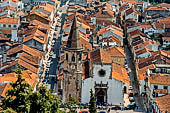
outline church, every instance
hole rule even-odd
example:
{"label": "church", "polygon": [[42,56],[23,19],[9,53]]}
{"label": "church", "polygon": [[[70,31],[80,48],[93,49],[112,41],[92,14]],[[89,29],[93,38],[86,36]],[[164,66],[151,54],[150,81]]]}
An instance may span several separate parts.
{"label": "church", "polygon": [[102,104],[106,103],[115,105],[119,105],[124,102],[123,94],[124,86],[128,84],[129,83],[128,76],[126,72],[125,68],[124,68],[117,64],[113,63],[112,59],[109,53],[103,49],[102,48],[98,48],[86,53],[86,59],[83,57],[85,53],[85,52],[80,40],[80,36],[78,28],[77,18],[75,16],[68,39],[67,43],[64,49],[64,68],[62,82],[62,86],[63,90],[62,97],[63,102],[68,102],[69,97],[73,97],[74,99],[78,100],[82,103],[89,103],[90,99],[90,90],[92,89],[96,97],[96,100],[97,104]]}
{"label": "church", "polygon": [[126,69],[121,67],[120,65],[113,63],[112,64],[112,60],[109,54],[104,50],[100,48],[97,49],[90,52],[90,64],[89,77],[84,79],[82,82],[82,89],[81,102],[84,103],[88,103],[90,100],[90,90],[92,89],[95,95],[97,104],[100,105],[102,105],[106,103],[109,104],[115,105],[119,105],[124,103],[124,86],[128,84],[129,83],[128,76],[126,72]]}

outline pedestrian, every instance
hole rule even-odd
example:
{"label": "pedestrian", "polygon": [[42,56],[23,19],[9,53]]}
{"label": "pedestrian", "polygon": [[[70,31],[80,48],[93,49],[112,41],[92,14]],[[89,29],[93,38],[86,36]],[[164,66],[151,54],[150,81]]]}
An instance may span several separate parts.
{"label": "pedestrian", "polygon": [[110,107],[108,110],[108,113],[110,113]]}

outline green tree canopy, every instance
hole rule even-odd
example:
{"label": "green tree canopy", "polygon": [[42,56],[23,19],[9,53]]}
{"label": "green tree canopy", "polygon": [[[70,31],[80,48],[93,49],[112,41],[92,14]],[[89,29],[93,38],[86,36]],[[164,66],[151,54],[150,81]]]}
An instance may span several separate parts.
{"label": "green tree canopy", "polygon": [[92,113],[97,113],[96,106],[96,99],[93,93],[92,89],[91,88],[90,93],[91,97],[90,95],[90,100],[89,104],[90,104],[89,108],[89,112]]}
{"label": "green tree canopy", "polygon": [[25,81],[22,77],[22,73],[21,69],[17,69],[16,72],[15,72],[18,78],[16,82],[15,83],[11,83],[11,87],[13,87],[7,91],[6,94],[6,98],[3,98],[2,101],[1,108],[2,106],[3,110],[11,109],[17,112],[18,113],[22,113],[20,112],[27,113],[60,113],[59,108],[60,99],[52,94],[45,86],[42,86],[38,87],[37,91],[33,92],[33,91],[30,85],[27,83]]}

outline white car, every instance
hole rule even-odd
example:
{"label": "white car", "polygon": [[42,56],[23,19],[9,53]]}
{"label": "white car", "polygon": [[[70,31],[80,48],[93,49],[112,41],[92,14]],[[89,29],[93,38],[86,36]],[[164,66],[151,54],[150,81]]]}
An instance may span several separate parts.
{"label": "white car", "polygon": [[133,88],[133,86],[129,86],[129,90],[132,90]]}

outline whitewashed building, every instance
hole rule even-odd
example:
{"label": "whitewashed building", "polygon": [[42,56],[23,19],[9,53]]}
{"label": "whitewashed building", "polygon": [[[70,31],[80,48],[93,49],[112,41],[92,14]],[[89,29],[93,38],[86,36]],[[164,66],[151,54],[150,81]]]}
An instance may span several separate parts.
{"label": "whitewashed building", "polygon": [[107,52],[101,49],[96,49],[90,53],[90,76],[86,78],[82,81],[81,102],[84,103],[89,103],[90,99],[90,90],[92,89],[95,95],[97,104],[99,105],[105,103],[115,105],[119,105],[124,103],[124,96],[123,94],[124,86],[129,83],[128,76],[125,69],[118,65],[113,63],[112,62],[111,58]]}

